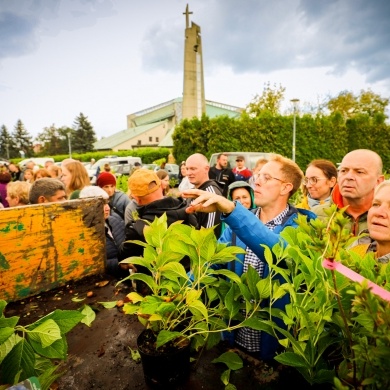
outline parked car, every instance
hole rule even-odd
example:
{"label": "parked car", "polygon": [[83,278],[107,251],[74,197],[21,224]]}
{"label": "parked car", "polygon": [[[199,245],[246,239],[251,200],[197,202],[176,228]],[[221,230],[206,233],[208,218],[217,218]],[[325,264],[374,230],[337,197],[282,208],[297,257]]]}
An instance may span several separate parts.
{"label": "parked car", "polygon": [[100,172],[103,168],[104,164],[108,163],[111,166],[124,164],[131,165],[131,168],[135,162],[140,162],[138,163],[142,164],[141,158],[139,157],[128,156],[124,157],[111,156],[107,156],[107,157],[100,159],[93,164],[91,168],[87,170],[92,185],[96,184],[98,169],[98,167]]}
{"label": "parked car", "polygon": [[122,175],[126,175],[129,176],[131,171],[133,167],[133,164],[116,164],[114,165],[110,164],[112,172],[113,173],[114,173],[116,177],[118,177]]}
{"label": "parked car", "polygon": [[[172,164],[168,163],[170,164],[165,164],[164,170],[166,170],[167,171],[169,175],[169,179],[174,179],[178,180],[179,170],[180,169],[179,165],[175,164]],[[155,171],[157,171],[160,169],[159,165],[156,169],[155,167]]]}
{"label": "parked car", "polygon": [[143,163],[142,168],[152,170],[158,170],[156,169],[160,167],[156,164],[144,164]]}

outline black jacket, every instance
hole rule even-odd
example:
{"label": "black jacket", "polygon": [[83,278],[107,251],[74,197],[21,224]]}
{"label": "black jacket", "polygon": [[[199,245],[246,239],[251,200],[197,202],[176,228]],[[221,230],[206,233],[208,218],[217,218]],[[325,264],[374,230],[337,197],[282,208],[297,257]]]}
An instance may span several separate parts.
{"label": "black jacket", "polygon": [[[198,223],[199,228],[202,227],[209,228],[215,226],[214,232],[217,239],[218,239],[221,233],[221,222],[220,218],[221,214],[218,210],[218,212],[208,213],[199,212],[195,213]],[[221,190],[216,181],[212,180],[208,180],[198,187],[198,189],[206,191],[220,195],[222,195]]]}
{"label": "black jacket", "polygon": [[[187,202],[181,198],[176,198],[168,196],[144,206],[137,207],[137,212],[139,217],[136,221],[132,221],[127,224],[125,230],[126,240],[139,240],[145,242],[145,238],[143,232],[144,227],[147,223],[145,221],[153,222],[156,217],[160,217],[166,212],[168,226],[176,221],[182,220],[184,224],[196,227],[197,229],[198,225],[197,220],[194,214],[187,214],[185,210],[188,206]],[[142,256],[144,247],[133,243],[125,242],[121,245],[120,256],[121,260],[133,256]]]}
{"label": "black jacket", "polygon": [[105,223],[106,249],[106,254],[107,258],[106,263],[106,272],[117,277],[121,275],[121,271],[118,265],[118,260],[120,249],[122,245],[125,240],[125,224],[123,220],[115,214],[108,217]]}
{"label": "black jacket", "polygon": [[227,197],[228,186],[235,181],[235,176],[231,169],[227,168],[220,170],[214,166],[210,168],[209,173],[209,178],[215,180],[219,186],[222,192],[223,196]]}

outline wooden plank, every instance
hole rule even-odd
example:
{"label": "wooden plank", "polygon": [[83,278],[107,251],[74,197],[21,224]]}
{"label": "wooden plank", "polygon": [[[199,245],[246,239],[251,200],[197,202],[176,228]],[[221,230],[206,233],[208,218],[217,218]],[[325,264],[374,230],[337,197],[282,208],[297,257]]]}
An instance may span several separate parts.
{"label": "wooden plank", "polygon": [[64,285],[71,280],[77,280],[89,275],[96,274],[104,272],[106,256],[105,243],[105,232],[103,210],[103,201],[100,197],[67,201],[60,203],[49,203],[4,209],[0,210],[0,298],[9,302],[17,300]]}

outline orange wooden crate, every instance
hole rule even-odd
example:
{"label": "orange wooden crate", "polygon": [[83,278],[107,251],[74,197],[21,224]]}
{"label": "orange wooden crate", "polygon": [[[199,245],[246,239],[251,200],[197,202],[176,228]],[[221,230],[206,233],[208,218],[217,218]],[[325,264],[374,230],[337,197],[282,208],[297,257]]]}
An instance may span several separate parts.
{"label": "orange wooden crate", "polygon": [[74,200],[61,203],[51,203],[4,209],[0,210],[0,298],[9,302],[19,300],[26,297],[61,286],[72,280],[77,280],[89,275],[98,274],[104,272],[106,255],[105,246],[105,233],[103,211],[103,200],[98,198]]}

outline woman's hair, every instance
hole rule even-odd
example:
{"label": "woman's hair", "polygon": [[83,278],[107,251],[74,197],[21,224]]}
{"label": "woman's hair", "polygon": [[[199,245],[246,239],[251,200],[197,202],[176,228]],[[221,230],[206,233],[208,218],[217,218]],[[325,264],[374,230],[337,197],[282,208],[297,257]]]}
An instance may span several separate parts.
{"label": "woman's hair", "polygon": [[38,176],[42,177],[41,178],[45,177],[49,177],[50,178],[51,176],[47,169],[43,168],[40,168],[34,172],[33,177],[34,181],[36,181]]}
{"label": "woman's hair", "polygon": [[375,197],[376,195],[381,188],[386,187],[390,187],[390,180],[386,180],[384,181],[375,187],[374,194]]}
{"label": "woman's hair", "polygon": [[53,179],[54,178],[59,178],[61,175],[61,168],[57,165],[53,164],[48,167],[47,170]]}
{"label": "woman's hair", "polygon": [[11,174],[8,172],[0,172],[0,183],[4,183],[6,184],[10,182],[11,182],[12,178]]}
{"label": "woman's hair", "polygon": [[25,173],[30,173],[31,175],[31,179],[29,180],[33,181],[34,173],[32,169],[28,168],[24,170],[24,180],[26,180],[25,175],[27,174]]}
{"label": "woman's hair", "polygon": [[178,179],[181,180],[184,178],[183,173],[182,175],[181,168],[184,166],[186,166],[186,162],[184,161],[183,160],[180,164],[179,168]]}
{"label": "woman's hair", "polygon": [[23,204],[25,205],[29,204],[29,194],[31,186],[31,184],[25,181],[14,181],[16,182],[12,182],[8,183],[7,188],[7,196],[13,199],[14,199],[19,196],[19,204]]}
{"label": "woman's hair", "polygon": [[[160,179],[161,180],[165,179],[169,175],[167,171],[163,169],[159,169],[156,173],[156,174]],[[168,194],[169,190],[169,185],[167,188],[163,189],[163,194],[164,196]]]}
{"label": "woman's hair", "polygon": [[111,168],[110,164],[106,163],[105,163],[103,168],[105,172],[111,172]]}
{"label": "woman's hair", "polygon": [[90,186],[90,180],[87,171],[85,167],[81,162],[77,161],[70,161],[65,164],[64,168],[68,170],[71,175],[71,179],[67,190],[70,192],[83,189],[86,186]]}
{"label": "woman's hair", "polygon": [[328,160],[322,159],[318,159],[311,161],[308,166],[308,167],[312,166],[317,168],[321,170],[324,174],[328,180],[333,178],[334,176],[337,180],[337,175],[338,173],[337,168],[334,163]]}

